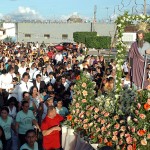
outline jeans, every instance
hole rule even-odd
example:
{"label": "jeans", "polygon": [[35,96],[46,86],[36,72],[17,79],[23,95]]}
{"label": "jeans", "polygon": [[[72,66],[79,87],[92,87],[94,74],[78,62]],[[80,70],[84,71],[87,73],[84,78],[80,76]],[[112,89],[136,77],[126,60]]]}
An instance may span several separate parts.
{"label": "jeans", "polygon": [[6,144],[4,146],[4,150],[10,150],[12,145],[12,139],[11,138],[7,140],[6,139]]}

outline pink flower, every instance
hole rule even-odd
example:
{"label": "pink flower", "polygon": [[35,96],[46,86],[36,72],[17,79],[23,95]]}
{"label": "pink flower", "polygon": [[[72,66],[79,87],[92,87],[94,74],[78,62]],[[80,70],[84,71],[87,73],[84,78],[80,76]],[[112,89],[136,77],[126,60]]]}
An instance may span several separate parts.
{"label": "pink flower", "polygon": [[104,138],[104,143],[107,143],[108,142],[107,138]]}
{"label": "pink flower", "polygon": [[146,115],[145,114],[141,114],[138,116],[142,119],[145,119],[146,117]]}
{"label": "pink flower", "polygon": [[123,143],[123,141],[121,140],[119,140],[119,145],[122,145]]}
{"label": "pink flower", "polygon": [[110,130],[107,134],[109,136],[111,134]]}
{"label": "pink flower", "polygon": [[87,123],[88,121],[88,119],[84,119],[83,122],[83,123]]}
{"label": "pink flower", "polygon": [[148,99],[147,102],[150,106],[150,99]]}
{"label": "pink flower", "polygon": [[97,119],[98,117],[98,115],[94,115],[94,118]]}
{"label": "pink flower", "polygon": [[101,122],[101,118],[98,118],[97,122]]}
{"label": "pink flower", "polygon": [[91,113],[88,111],[86,112],[86,116],[90,116]]}
{"label": "pink flower", "polygon": [[117,136],[113,136],[112,139],[113,141],[117,141],[118,140]]}
{"label": "pink flower", "polygon": [[135,110],[135,114],[138,115],[139,113],[139,111],[137,110]]}
{"label": "pink flower", "polygon": [[88,101],[86,99],[82,99],[82,102],[85,103]]}
{"label": "pink flower", "polygon": [[113,134],[115,136],[119,135],[118,134],[118,131],[114,131]]}
{"label": "pink flower", "polygon": [[136,118],[132,119],[136,122],[138,122],[138,120]]}
{"label": "pink flower", "polygon": [[141,141],[142,146],[143,145],[147,145],[147,142],[145,138],[142,140]]}
{"label": "pink flower", "polygon": [[105,112],[106,111],[102,111],[101,114],[103,115]]}
{"label": "pink flower", "polygon": [[82,87],[84,88],[88,85],[86,83],[82,83]]}
{"label": "pink flower", "polygon": [[101,129],[102,132],[106,131],[106,128],[103,126]]}
{"label": "pink flower", "polygon": [[88,105],[87,104],[86,109],[89,109],[90,107],[90,105]]}
{"label": "pink flower", "polygon": [[100,128],[98,128],[97,127],[96,132],[99,132],[100,130]]}
{"label": "pink flower", "polygon": [[119,129],[120,127],[119,123],[118,125],[117,123],[114,127],[115,129]]}
{"label": "pink flower", "polygon": [[132,127],[131,130],[134,134],[135,131],[135,127]]}
{"label": "pink flower", "polygon": [[124,124],[124,120],[120,120],[121,125],[123,122]]}
{"label": "pink flower", "polygon": [[93,122],[90,122],[92,123],[89,123],[88,127],[89,125],[89,127],[93,126]]}
{"label": "pink flower", "polygon": [[101,121],[101,124],[104,124],[106,122],[103,118]]}
{"label": "pink flower", "polygon": [[91,110],[95,109],[94,108],[94,106],[92,106],[88,109]]}
{"label": "pink flower", "polygon": [[137,139],[135,138],[133,138],[133,142],[137,142]]}
{"label": "pink flower", "polygon": [[137,105],[138,110],[139,109],[141,108],[141,104],[139,102]]}
{"label": "pink flower", "polygon": [[110,116],[109,115],[109,113],[107,112],[103,115],[106,117]]}
{"label": "pink flower", "polygon": [[116,115],[114,116],[114,120],[116,120],[120,117],[117,115]]}
{"label": "pink flower", "polygon": [[127,145],[128,144],[132,144],[133,138],[129,136],[129,137],[126,138]]}
{"label": "pink flower", "polygon": [[108,128],[110,127],[110,124],[109,124],[105,127]]}
{"label": "pink flower", "polygon": [[133,149],[132,145],[128,145],[127,150],[133,150]]}
{"label": "pink flower", "polygon": [[125,136],[126,138],[131,136],[130,135],[128,132],[126,135],[125,133]]}
{"label": "pink flower", "polygon": [[84,129],[87,129],[88,127],[87,123],[86,125],[85,123],[83,126]]}
{"label": "pink flower", "polygon": [[120,134],[120,138],[122,138],[125,134],[126,133],[122,132]]}
{"label": "pink flower", "polygon": [[147,137],[147,139],[150,139],[150,134],[148,134]]}
{"label": "pink flower", "polygon": [[119,130],[124,131],[126,130],[126,127],[125,126],[121,126],[121,129]]}
{"label": "pink flower", "polygon": [[99,112],[99,108],[95,108],[94,110],[97,114]]}
{"label": "pink flower", "polygon": [[79,103],[76,103],[76,108],[80,107],[79,106]]}
{"label": "pink flower", "polygon": [[83,90],[82,94],[84,95],[82,96],[87,96],[88,94],[86,90]]}

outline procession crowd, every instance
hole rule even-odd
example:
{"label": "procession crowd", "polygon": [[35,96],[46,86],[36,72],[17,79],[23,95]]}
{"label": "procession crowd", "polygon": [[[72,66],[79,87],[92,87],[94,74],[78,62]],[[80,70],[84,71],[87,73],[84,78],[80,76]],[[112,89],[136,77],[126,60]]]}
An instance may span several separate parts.
{"label": "procession crowd", "polygon": [[[81,71],[88,73],[92,80],[96,82],[96,96],[100,94],[105,94],[113,90],[116,74],[116,63],[113,58],[110,61],[106,62],[103,56],[94,56],[86,55],[85,48],[79,45],[74,48],[72,44],[69,44],[67,48],[61,51],[56,49],[52,46],[45,46],[32,43],[28,44],[20,43],[1,43],[0,46],[0,105],[1,109],[0,118],[0,149],[9,150],[25,149],[38,150],[40,140],[42,140],[42,147],[44,150],[59,149],[61,148],[60,139],[61,124],[69,113],[69,106],[72,102],[75,82]],[[126,61],[122,67],[122,87],[130,87],[131,81],[130,83],[129,67]]]}

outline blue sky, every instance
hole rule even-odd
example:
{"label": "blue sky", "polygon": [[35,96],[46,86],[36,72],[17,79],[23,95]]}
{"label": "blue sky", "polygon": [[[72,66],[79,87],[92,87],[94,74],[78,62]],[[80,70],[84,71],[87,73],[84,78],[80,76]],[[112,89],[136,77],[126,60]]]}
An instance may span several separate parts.
{"label": "blue sky", "polygon": [[[65,19],[71,15],[73,14],[77,14],[83,17],[88,18],[92,18],[93,16],[94,5],[98,6],[97,7],[97,18],[98,20],[107,18],[107,16],[113,16],[114,14],[114,9],[116,10],[115,13],[118,14],[123,13],[124,10],[128,10],[131,11],[132,6],[135,6],[134,0],[0,0],[0,17],[7,16],[16,16],[14,17],[26,16],[26,18],[38,17],[41,18],[48,18],[52,19],[57,18],[55,19],[61,18]],[[139,4],[143,3],[144,0],[137,0],[135,1]],[[142,5],[138,5],[138,10],[142,9]],[[148,1],[146,2],[150,4],[150,0],[146,0]],[[121,11],[118,10],[118,4]],[[131,3],[130,4],[130,5],[127,4]]]}

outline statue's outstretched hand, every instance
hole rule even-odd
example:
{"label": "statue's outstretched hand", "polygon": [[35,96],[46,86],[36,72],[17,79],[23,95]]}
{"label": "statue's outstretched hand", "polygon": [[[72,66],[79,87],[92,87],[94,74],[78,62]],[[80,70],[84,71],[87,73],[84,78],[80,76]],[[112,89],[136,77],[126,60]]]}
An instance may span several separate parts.
{"label": "statue's outstretched hand", "polygon": [[150,56],[150,49],[148,49],[147,51],[146,49],[146,54],[149,54]]}

